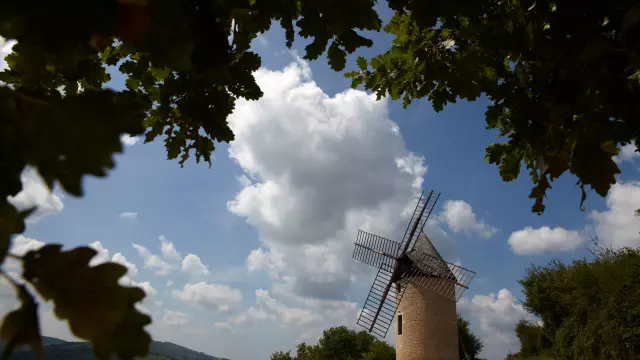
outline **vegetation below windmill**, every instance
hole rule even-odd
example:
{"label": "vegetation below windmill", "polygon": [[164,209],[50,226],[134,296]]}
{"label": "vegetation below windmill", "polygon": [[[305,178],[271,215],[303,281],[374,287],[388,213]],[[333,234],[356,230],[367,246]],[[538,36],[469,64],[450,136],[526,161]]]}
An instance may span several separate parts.
{"label": "vegetation below windmill", "polygon": [[[7,59],[9,69],[0,73],[0,120],[0,264],[6,259],[14,235],[24,232],[29,209],[17,209],[7,200],[22,190],[20,175],[27,165],[36,169],[50,188],[57,182],[70,195],[82,196],[84,175],[104,177],[115,165],[112,154],[122,151],[121,135],[144,135],[147,142],[163,136],[169,158],[184,163],[190,157],[210,163],[215,141],[230,142],[234,136],[226,121],[238,98],[255,100],[263,96],[252,73],[261,66],[261,57],[249,50],[251,41],[277,21],[285,30],[285,43],[291,47],[296,33],[309,40],[304,57],[313,61],[326,52],[331,69],[343,71],[347,55],[373,42],[360,34],[364,30],[381,30],[382,22],[371,0],[331,1],[293,1],[249,0],[233,1],[123,0],[71,1],[64,2],[7,0],[0,6],[0,36],[19,41]],[[568,171],[577,176],[584,202],[588,186],[604,197],[620,171],[612,158],[620,146],[638,139],[640,60],[640,4],[632,0],[553,2],[526,0],[388,0],[394,16],[384,30],[395,37],[391,50],[371,60],[357,58],[358,71],[349,73],[355,87],[364,84],[365,88],[408,103],[417,98],[428,98],[437,111],[459,99],[475,100],[484,93],[492,102],[486,113],[486,126],[509,138],[507,142],[490,145],[486,150],[487,161],[497,165],[503,181],[517,179],[523,161],[535,186],[528,197],[534,199],[533,211],[540,213],[549,183]],[[35,292],[54,305],[76,336],[90,341],[99,360],[116,355],[126,360],[147,353],[151,338],[143,328],[152,321],[133,307],[146,296],[140,289],[116,285],[127,269],[112,262],[89,268],[89,261],[97,252],[86,247],[63,251],[59,245],[50,245],[13,259],[23,263],[22,281],[11,281],[23,306],[4,318],[0,334],[8,343],[8,353],[15,345],[30,344],[36,353],[42,352]],[[104,67],[117,65],[126,76],[126,89],[118,91],[103,88],[110,78]],[[86,294],[112,301],[77,306],[77,298]]]}
{"label": "vegetation below windmill", "polygon": [[317,344],[313,345],[308,345],[304,342],[298,345],[295,356],[292,356],[290,351],[285,352],[279,351],[271,355],[270,360],[322,360],[326,359],[339,360],[395,360],[395,349],[385,342],[378,340],[372,335],[364,330],[358,332],[351,330],[344,326],[340,326],[330,328],[324,331]]}
{"label": "vegetation below windmill", "polygon": [[[363,330],[358,332],[342,326],[326,329],[316,345],[309,345],[303,342],[297,346],[296,355],[291,355],[291,351],[278,351],[271,355],[270,360],[324,360],[328,359],[337,360],[396,360],[395,349],[386,343],[377,339],[368,332]],[[466,360],[483,360],[476,357],[483,348],[482,341],[471,332],[468,321],[458,315],[457,320],[459,335],[459,340],[469,356]],[[464,353],[460,351],[460,360],[464,360]]]}
{"label": "vegetation below windmill", "polygon": [[459,354],[460,360],[485,360],[478,357],[484,346],[483,341],[471,331],[469,321],[465,319],[459,314],[457,316],[457,323],[459,342]]}
{"label": "vegetation below windmill", "polygon": [[514,354],[508,354],[505,360],[554,360],[553,354],[551,349],[552,345],[551,341],[543,330],[543,327],[536,322],[522,319],[524,320],[519,321],[515,329],[516,335],[520,342],[520,350]]}
{"label": "vegetation below windmill", "polygon": [[597,247],[593,252],[594,258],[590,261],[583,259],[574,261],[568,266],[555,259],[546,266],[533,266],[529,268],[525,277],[520,281],[526,297],[524,303],[526,309],[540,318],[544,326],[532,322],[522,321],[517,324],[515,331],[521,345],[519,353],[509,355],[508,359],[552,358],[556,360],[585,359],[633,359],[640,358],[640,248],[614,250]]}
{"label": "vegetation below windmill", "polygon": [[[42,340],[44,347],[44,360],[94,360],[95,358],[90,344],[85,342],[70,342],[55,338],[47,337],[43,337]],[[224,358],[216,357],[192,350],[185,347],[168,342],[163,342],[153,341],[150,346],[148,355],[137,359],[138,360],[229,360]],[[32,352],[27,348],[21,348],[14,351],[11,360],[35,360],[36,358]],[[0,343],[0,350],[3,346]]]}

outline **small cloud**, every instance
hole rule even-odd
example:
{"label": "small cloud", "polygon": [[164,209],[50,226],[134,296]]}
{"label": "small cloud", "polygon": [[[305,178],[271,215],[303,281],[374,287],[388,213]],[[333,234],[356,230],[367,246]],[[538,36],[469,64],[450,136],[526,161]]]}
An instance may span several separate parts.
{"label": "small cloud", "polygon": [[438,217],[439,220],[445,222],[454,233],[463,232],[469,235],[475,234],[485,238],[491,238],[499,229],[487,224],[483,221],[478,220],[471,206],[463,200],[447,200],[444,205],[444,209]]}
{"label": "small cloud", "polygon": [[143,260],[145,268],[155,269],[156,275],[163,276],[167,275],[177,267],[163,260],[158,256],[149,252],[144,246],[133,243],[132,246],[136,249]]}
{"label": "small cloud", "polygon": [[176,249],[172,242],[168,241],[164,235],[160,235],[159,240],[160,238],[161,244],[161,251],[164,259],[168,260],[179,261],[181,260],[181,255]]}
{"label": "small cloud", "polygon": [[135,277],[137,275],[138,271],[137,266],[131,262],[127,260],[125,256],[124,255],[120,253],[115,253],[117,254],[114,254],[111,260],[114,262],[118,263],[126,267],[128,270],[127,274],[131,277]]}
{"label": "small cloud", "polygon": [[637,152],[637,147],[634,141],[626,145],[622,146],[618,155],[613,157],[613,160],[617,163],[621,163],[626,161],[633,162],[639,155],[640,157],[640,152]]}
{"label": "small cloud", "polygon": [[[110,258],[109,254],[109,250],[104,247],[100,241],[94,241],[88,245],[98,253],[91,259],[89,266],[95,266],[109,261],[117,263],[126,267],[127,269],[127,276],[130,277],[135,277],[138,272],[137,266],[133,263],[127,260],[125,256],[121,253],[116,253]],[[128,277],[123,277],[122,279],[126,279]]]}
{"label": "small cloud", "polygon": [[90,266],[95,266],[103,263],[108,261],[109,259],[109,250],[104,247],[101,243],[100,241],[95,241],[91,243],[88,245],[98,253],[93,257],[89,263]]}
{"label": "small cloud", "polygon": [[178,299],[196,304],[205,309],[213,311],[227,311],[239,304],[242,300],[242,296],[241,292],[226,285],[213,283],[199,282],[194,284],[186,284],[182,290],[173,290],[173,296]]}
{"label": "small cloud", "polygon": [[189,273],[193,275],[210,275],[210,273],[207,266],[202,263],[200,258],[193,254],[188,254],[184,259],[182,263],[182,271]]}
{"label": "small cloud", "polygon": [[93,257],[89,263],[90,266],[96,266],[109,261],[120,264],[127,268],[127,274],[119,279],[118,278],[118,283],[125,286],[140,287],[149,296],[155,296],[157,293],[156,289],[148,281],[142,282],[137,282],[131,278],[136,276],[138,272],[137,266],[131,262],[127,260],[125,256],[121,253],[116,253],[110,258],[108,249],[104,247],[100,241],[94,241],[88,245],[98,253]]}
{"label": "small cloud", "polygon": [[7,41],[4,37],[0,37],[0,71],[2,71],[8,68],[7,64],[5,60],[5,57],[10,54],[13,50],[12,51],[13,46],[17,43],[15,40],[11,40]]}
{"label": "small cloud", "polygon": [[64,206],[60,197],[54,192],[52,192],[42,179],[35,168],[26,167],[23,171],[20,177],[22,184],[22,191],[14,196],[8,196],[7,200],[19,210],[25,210],[36,206],[36,211],[29,216],[26,221],[28,223],[36,223],[42,218],[49,215],[55,214],[61,211]]}
{"label": "small cloud", "polygon": [[560,227],[551,228],[546,226],[536,229],[530,226],[512,233],[508,238],[508,242],[515,254],[522,255],[539,254],[544,252],[553,251],[571,251],[575,249],[584,242],[584,237],[578,231],[570,231]]}
{"label": "small cloud", "polygon": [[164,309],[164,315],[162,319],[163,324],[171,327],[178,326],[182,326],[188,324],[192,318],[188,314],[178,311],[173,311]]}
{"label": "small cloud", "polygon": [[240,325],[248,323],[254,323],[258,321],[266,320],[269,316],[263,309],[259,309],[252,306],[253,307],[249,307],[247,311],[230,319],[229,322],[231,323]]}
{"label": "small cloud", "polygon": [[119,214],[119,216],[121,219],[132,220],[137,219],[138,215],[138,213],[136,212],[123,212]]}
{"label": "small cloud", "polygon": [[11,240],[11,246],[10,253],[19,256],[23,256],[29,251],[33,250],[37,250],[43,246],[44,246],[44,243],[38,240],[25,237],[23,235],[19,235]]}
{"label": "small cloud", "polygon": [[120,284],[134,287],[138,287],[142,289],[145,293],[146,295],[151,296],[155,296],[157,293],[156,289],[147,281],[143,282],[137,282],[125,276],[125,277],[121,278],[119,282]]}
{"label": "small cloud", "polygon": [[124,145],[128,146],[132,146],[139,142],[139,138],[137,137],[133,137],[127,134],[123,134],[121,137],[121,141]]}

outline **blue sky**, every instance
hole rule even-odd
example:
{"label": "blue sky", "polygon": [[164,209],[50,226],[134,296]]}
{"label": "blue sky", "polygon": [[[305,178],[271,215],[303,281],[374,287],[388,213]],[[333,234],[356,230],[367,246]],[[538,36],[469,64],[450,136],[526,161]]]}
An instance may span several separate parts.
{"label": "blue sky", "polygon": [[[149,328],[155,339],[170,341],[214,355],[238,359],[267,358],[272,351],[294,349],[296,342],[317,340],[323,328],[336,325],[354,326],[374,273],[350,258],[358,227],[395,239],[402,235],[414,194],[420,187],[442,193],[426,231],[446,259],[477,272],[476,278],[457,306],[485,342],[484,357],[497,360],[519,347],[512,333],[516,321],[528,315],[517,301],[523,298],[517,283],[530,263],[544,264],[554,256],[566,261],[588,255],[589,236],[598,236],[606,246],[640,245],[636,236],[640,227],[632,212],[640,201],[640,188],[636,153],[626,146],[618,159],[623,174],[607,199],[590,192],[583,212],[579,210],[580,191],[569,174],[554,183],[542,217],[531,213],[530,180],[525,176],[507,184],[500,180],[496,167],[484,162],[484,148],[499,138],[484,127],[487,99],[450,105],[436,114],[427,101],[416,101],[407,109],[391,100],[378,101],[361,90],[349,91],[349,81],[328,67],[324,58],[309,62],[300,59],[306,42],[297,41],[292,52],[285,48],[282,29],[275,28],[254,41],[254,48],[263,58],[263,67],[256,76],[266,96],[258,102],[239,101],[229,121],[237,137],[232,144],[217,144],[212,167],[190,161],[181,169],[176,161],[168,161],[161,139],[147,145],[128,138],[125,154],[117,156],[117,167],[106,179],[86,178],[84,198],[77,199],[58,191],[48,194],[31,171],[24,174],[25,191],[12,200],[19,205],[41,205],[16,248],[17,252],[43,243],[57,242],[69,247],[91,244],[101,250],[102,261],[109,259],[129,265],[129,278],[149,291],[142,308],[153,316],[154,324]],[[356,55],[371,56],[384,51],[390,40],[385,34],[369,34],[376,45],[350,57],[347,67],[353,69]],[[43,326],[46,335],[71,338],[63,325],[55,321],[46,305]],[[110,87],[123,88],[124,78],[114,70]],[[3,296],[2,312],[10,307]],[[394,342],[391,330],[387,340]]]}

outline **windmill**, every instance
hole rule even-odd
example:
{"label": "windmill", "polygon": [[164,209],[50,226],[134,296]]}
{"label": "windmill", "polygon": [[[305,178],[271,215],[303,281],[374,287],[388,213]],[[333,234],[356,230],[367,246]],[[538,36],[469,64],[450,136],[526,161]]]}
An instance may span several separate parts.
{"label": "windmill", "polygon": [[360,230],[356,240],[353,258],[375,267],[378,271],[359,317],[357,323],[381,339],[385,337],[390,326],[396,316],[396,349],[397,359],[414,360],[422,359],[458,360],[458,335],[456,319],[456,303],[473,278],[475,272],[444,261],[425,233],[424,227],[441,194],[431,191],[427,194],[422,191],[410,222],[400,243]]}

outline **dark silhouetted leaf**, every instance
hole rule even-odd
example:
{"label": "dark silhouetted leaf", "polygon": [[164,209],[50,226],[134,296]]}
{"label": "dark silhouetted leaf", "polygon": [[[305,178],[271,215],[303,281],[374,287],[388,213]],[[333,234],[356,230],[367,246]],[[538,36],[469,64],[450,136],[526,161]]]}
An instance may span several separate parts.
{"label": "dark silhouetted leaf", "polygon": [[136,356],[146,355],[151,338],[143,328],[151,322],[148,316],[141,313],[133,306],[144,298],[145,294],[140,288],[122,286],[117,283],[118,279],[125,275],[127,269],[119,264],[108,262],[92,267],[88,265],[91,258],[96,255],[96,251],[88,247],[81,247],[62,252],[60,245],[46,245],[38,250],[28,252],[23,259],[24,272],[23,277],[30,282],[44,299],[53,301],[55,315],[62,320],[67,320],[73,334],[92,343],[95,354],[99,359],[107,359],[114,354],[123,359],[132,359]]}
{"label": "dark silhouetted leaf", "polygon": [[2,360],[6,360],[10,359],[11,354],[15,348],[21,345],[28,345],[34,353],[38,360],[44,360],[43,347],[40,332],[39,320],[37,311],[38,307],[33,297],[23,285],[16,285],[16,289],[21,302],[20,308],[6,314],[2,322],[0,329],[0,338],[6,342],[5,346],[0,357]]}

